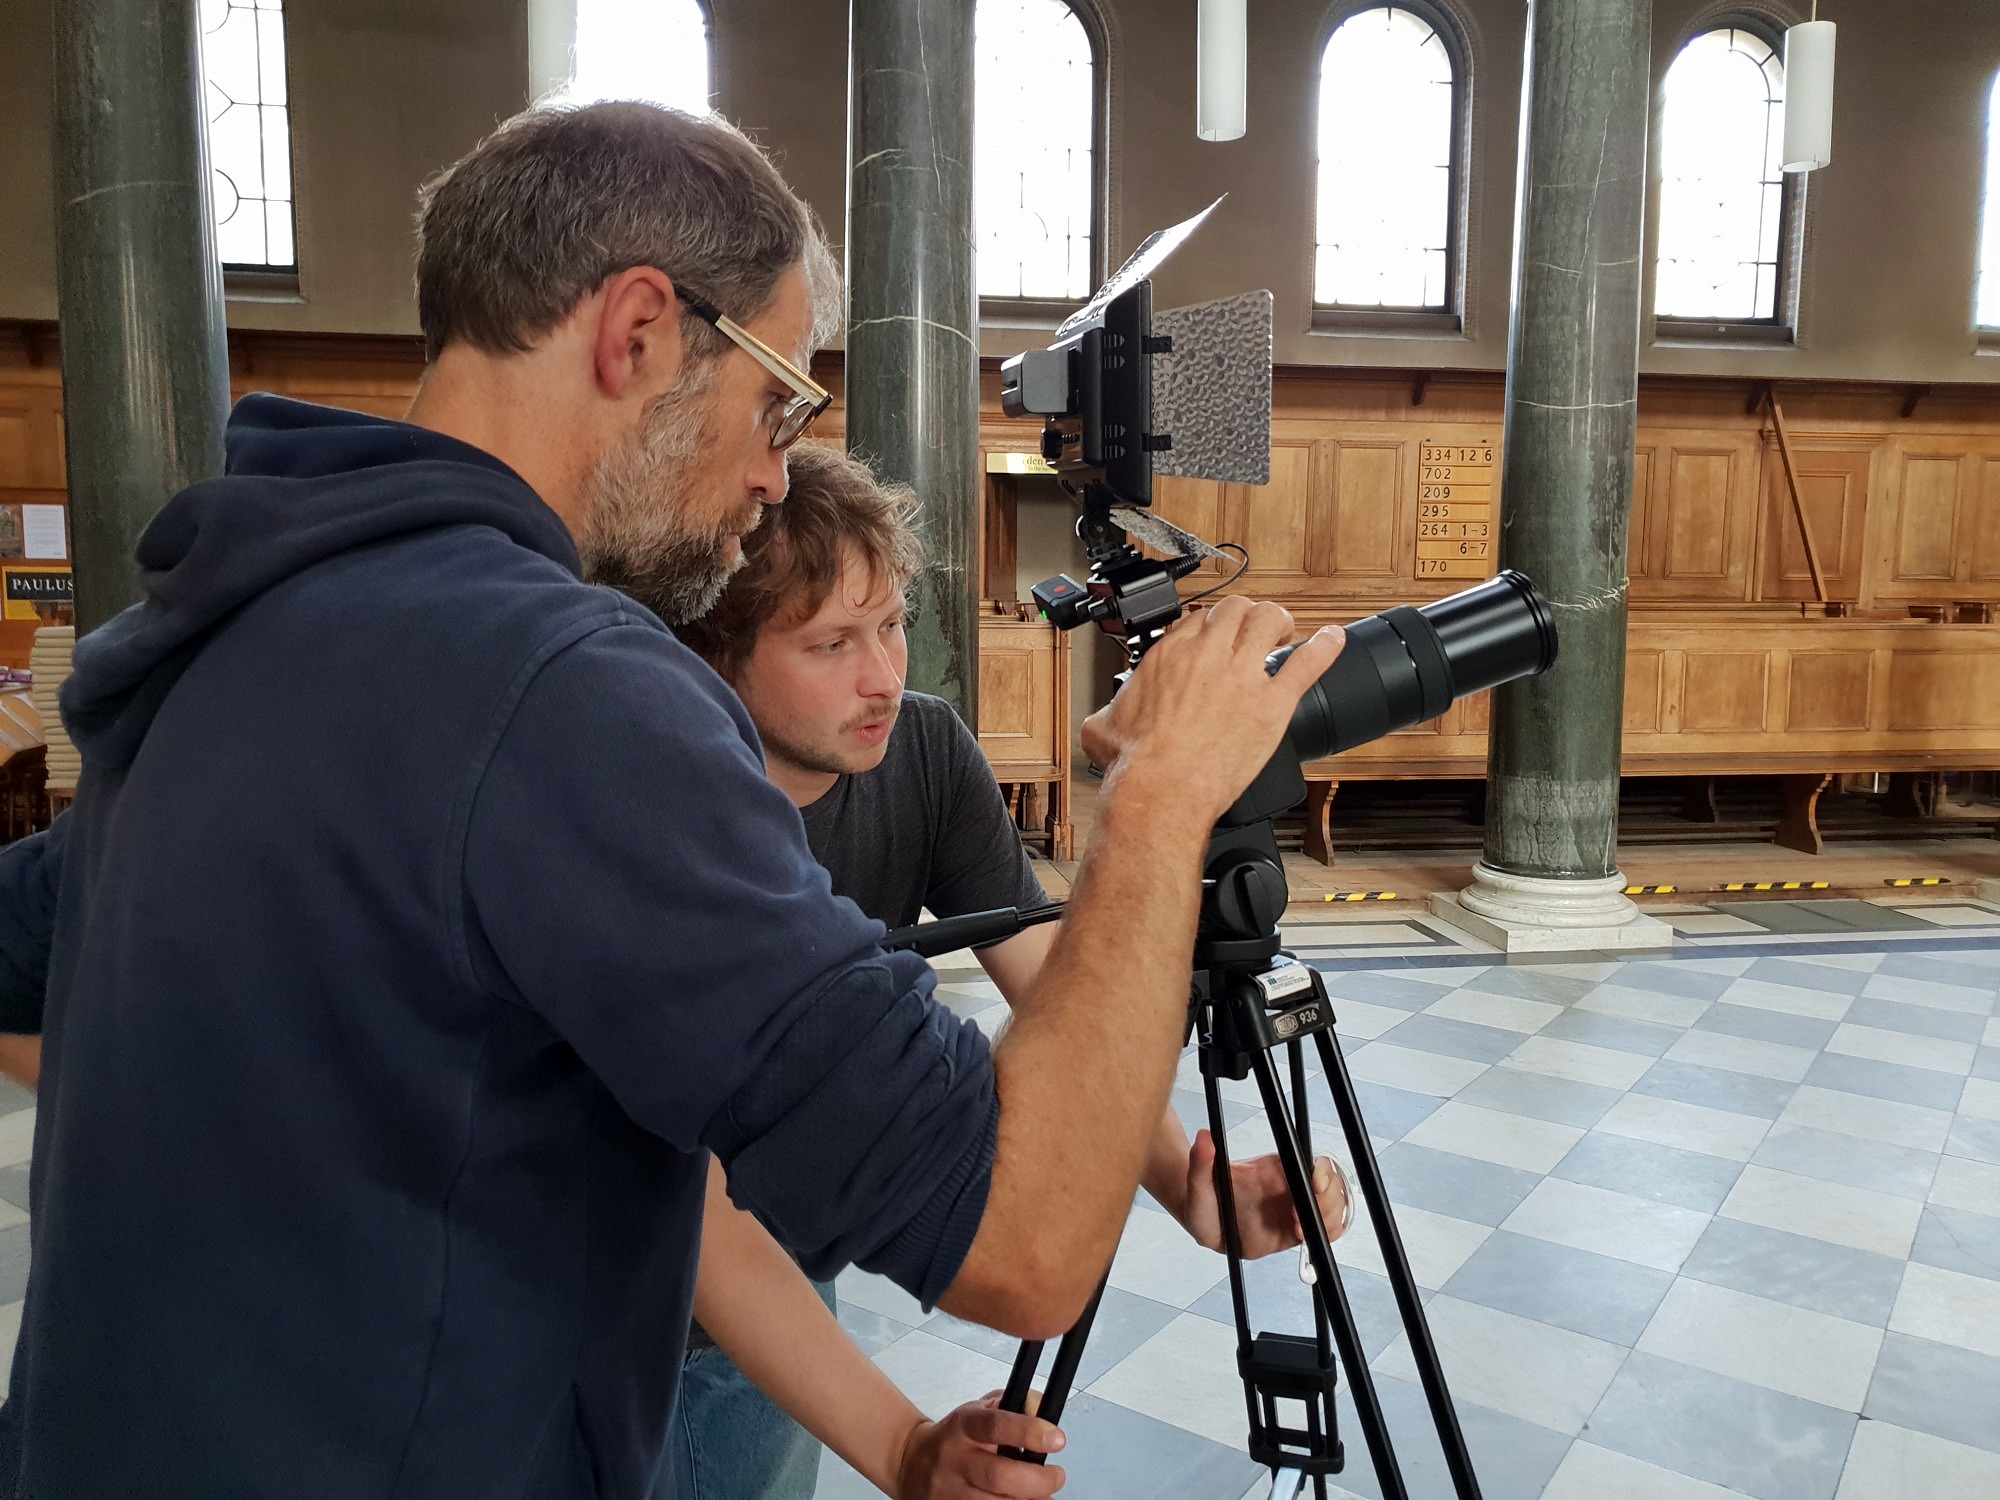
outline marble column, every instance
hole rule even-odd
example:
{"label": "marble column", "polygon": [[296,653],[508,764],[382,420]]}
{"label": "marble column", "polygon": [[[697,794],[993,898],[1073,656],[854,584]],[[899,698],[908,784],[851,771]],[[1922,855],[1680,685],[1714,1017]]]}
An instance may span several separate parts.
{"label": "marble column", "polygon": [[229,395],[221,284],[207,182],[197,0],[56,0],[54,41],[57,273],[72,555],[79,634],[141,598],[133,551],[138,535],[163,502],[185,485],[221,473]]}
{"label": "marble column", "polygon": [[927,566],[911,591],[910,686],[950,700],[966,721],[976,725],[977,651],[975,602],[979,524],[977,307],[973,279],[973,0],[851,0],[850,175],[847,233],[849,312],[845,362],[846,442],[887,478],[912,485],[921,499]]}
{"label": "marble column", "polygon": [[1498,689],[1492,715],[1484,854],[1467,891],[1435,899],[1439,914],[1508,950],[1651,947],[1671,942],[1671,928],[1641,914],[1622,893],[1616,848],[1626,624],[1627,529],[1634,458],[1650,69],[1651,0],[1530,0],[1505,411],[1499,562],[1532,576],[1553,605],[1560,638],[1560,658],[1551,672]]}

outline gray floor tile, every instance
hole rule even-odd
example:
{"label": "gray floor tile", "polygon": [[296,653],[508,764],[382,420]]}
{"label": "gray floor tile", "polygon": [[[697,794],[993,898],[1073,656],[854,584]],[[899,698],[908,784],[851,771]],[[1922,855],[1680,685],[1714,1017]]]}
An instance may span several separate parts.
{"label": "gray floor tile", "polygon": [[[1571,1439],[1533,1424],[1462,1401],[1456,1408],[1481,1491],[1486,1500],[1538,1500],[1570,1445]],[[1419,1497],[1448,1496],[1454,1491],[1420,1386],[1400,1379],[1376,1376],[1375,1385],[1408,1494]],[[1367,1500],[1379,1500],[1382,1492],[1349,1395],[1343,1392],[1337,1404],[1347,1463],[1337,1485]],[[1106,1490],[1105,1498],[1136,1499],[1137,1492]]]}
{"label": "gray floor tile", "polygon": [[[1176,1087],[1170,1093],[1170,1104],[1191,1138],[1199,1130],[1210,1126],[1203,1092]],[[1261,1117],[1262,1110],[1254,1105],[1241,1103],[1224,1098],[1221,1105],[1225,1128],[1232,1127],[1254,1117]]]}
{"label": "gray floor tile", "polygon": [[25,1211],[30,1208],[29,1178],[31,1173],[27,1164],[0,1170],[0,1199]]}
{"label": "gray floor tile", "polygon": [[1984,1028],[1985,1018],[1961,1012],[1950,1011],[1888,999],[1865,997],[1857,998],[1844,1018],[1851,1023],[1952,1041],[1978,1041]]}
{"label": "gray floor tile", "polygon": [[[1180,1315],[1181,1310],[1108,1285],[1085,1346],[1076,1383],[1079,1389],[1090,1384]],[[1019,1351],[1020,1341],[988,1328],[938,1313],[922,1325],[923,1331],[1011,1365]],[[1053,1342],[1044,1351],[1043,1373],[1055,1355]]]}
{"label": "gray floor tile", "polygon": [[1717,1211],[1742,1172],[1741,1162],[1607,1133],[1594,1132],[1582,1138],[1550,1175],[1705,1213]]}
{"label": "gray floor tile", "polygon": [[11,1079],[0,1077],[0,1114],[12,1113],[33,1106],[38,1098],[35,1093]]}
{"label": "gray floor tile", "polygon": [[[1370,1135],[1388,1141],[1399,1140],[1445,1102],[1437,1097],[1358,1080],[1353,1086],[1355,1098]],[[1323,1087],[1309,1089],[1308,1117],[1316,1125],[1338,1128],[1338,1116],[1329,1090]]]}
{"label": "gray floor tile", "polygon": [[1905,1263],[1893,1258],[1836,1245],[1817,1239],[1726,1218],[1713,1221],[1681,1267],[1683,1276],[1877,1327],[1886,1327],[1901,1285]]}
{"label": "gray floor tile", "polygon": [[863,1351],[872,1356],[912,1330],[910,1325],[847,1302],[838,1302],[837,1315],[841,1326]]}
{"label": "gray floor tile", "polygon": [[[1271,1331],[1310,1334],[1314,1331],[1313,1291],[1298,1279],[1296,1254],[1288,1252],[1244,1264],[1248,1308],[1253,1334]],[[1338,1263],[1339,1248],[1336,1244],[1336,1261],[1342,1286],[1366,1358],[1372,1361],[1404,1331],[1391,1286],[1385,1277]],[[1197,1300],[1188,1311],[1233,1328],[1235,1316],[1226,1279]]]}
{"label": "gray floor tile", "polygon": [[1921,1200],[1927,1196],[1939,1160],[1935,1153],[1847,1136],[1803,1126],[1778,1124],[1768,1133],[1753,1159],[1757,1164],[1823,1180]]}
{"label": "gray floor tile", "polygon": [[0,1231],[0,1304],[10,1303],[21,1299],[24,1295],[28,1279],[30,1252],[30,1225],[23,1223]]}
{"label": "gray floor tile", "polygon": [[1488,1239],[1442,1289],[1446,1294],[1628,1347],[1636,1342],[1674,1280],[1673,1274],[1499,1229]]}
{"label": "gray floor tile", "polygon": [[1962,1077],[1905,1065],[1835,1053],[1822,1053],[1809,1068],[1804,1082],[1816,1087],[1869,1096],[1934,1109],[1955,1110],[1964,1085]]}
{"label": "gray floor tile", "polygon": [[1533,964],[1492,968],[1464,988],[1469,990],[1567,1005],[1581,999],[1594,987],[1591,982],[1546,972]]}
{"label": "gray floor tile", "polygon": [[1690,961],[1632,961],[1623,965],[1614,983],[1658,993],[1711,1001],[1720,997],[1737,976],[1717,973],[1697,968]]}
{"label": "gray floor tile", "polygon": [[1946,1142],[1944,1154],[2000,1165],[2000,1121],[1961,1118],[1954,1121]]}
{"label": "gray floor tile", "polygon": [[1538,1034],[1658,1058],[1684,1034],[1684,1028],[1631,1019],[1593,1011],[1572,1009],[1550,1021]]}
{"label": "gray floor tile", "polygon": [[1758,958],[1750,967],[1745,977],[1832,993],[1859,995],[1870,977],[1868,973],[1826,965],[1808,963],[1790,958]]}
{"label": "gray floor tile", "polygon": [[1329,996],[1419,1012],[1442,998],[1449,992],[1449,987],[1413,978],[1367,971],[1327,972],[1325,979]]}
{"label": "gray floor tile", "polygon": [[1979,1046],[1975,1052],[1975,1060],[1970,1076],[1991,1081],[2000,1081],[2000,1046]]}
{"label": "gray floor tile", "polygon": [[1910,978],[1932,982],[2000,992],[2000,978],[1991,967],[1964,961],[1964,954],[1945,953],[1936,955],[1893,951],[1884,960],[1877,973],[1885,976]]}
{"label": "gray floor tile", "polygon": [[1551,1122],[1590,1129],[1623,1097],[1619,1090],[1517,1069],[1495,1067],[1457,1093],[1458,1101]]}
{"label": "gray floor tile", "polygon": [[1228,1447],[1082,1391],[1073,1396],[1061,1424],[1068,1442],[1058,1461],[1068,1476],[1063,1494],[1080,1497],[1138,1495],[1170,1500],[1238,1500],[1263,1471],[1241,1449]]}
{"label": "gray floor tile", "polygon": [[1822,1049],[1835,1033],[1838,1023],[1791,1015],[1754,1007],[1716,1003],[1693,1025],[1695,1029],[1816,1050]]}
{"label": "gray floor tile", "polygon": [[1435,1015],[1414,1015],[1390,1028],[1375,1040],[1416,1050],[1490,1063],[1496,1062],[1511,1054],[1524,1038],[1521,1033]]}
{"label": "gray floor tile", "polygon": [[1793,1084],[1701,1065],[1665,1060],[1656,1063],[1632,1088],[1636,1092],[1773,1120],[1779,1116],[1797,1089]]}
{"label": "gray floor tile", "polygon": [[1992,1452],[2000,1452],[2000,1359],[1893,1332],[1886,1336],[1862,1414]]}
{"label": "gray floor tile", "polygon": [[1650,1355],[1635,1353],[1628,1358],[1582,1434],[1587,1440],[1664,1468],[1767,1500],[1833,1500],[1856,1423],[1855,1415]]}
{"label": "gray floor tile", "polygon": [[1750,921],[1772,932],[1801,935],[1842,932],[1938,931],[1936,927],[1919,919],[1863,901],[1844,900],[1717,902],[1710,903],[1713,910]]}
{"label": "gray floor tile", "polygon": [[2000,1218],[1932,1205],[1924,1210],[1910,1257],[1913,1261],[2000,1281]]}
{"label": "gray floor tile", "polygon": [[1408,1205],[1476,1223],[1497,1225],[1511,1213],[1542,1179],[1537,1173],[1502,1166],[1404,1142],[1388,1147],[1379,1158],[1392,1203]]}

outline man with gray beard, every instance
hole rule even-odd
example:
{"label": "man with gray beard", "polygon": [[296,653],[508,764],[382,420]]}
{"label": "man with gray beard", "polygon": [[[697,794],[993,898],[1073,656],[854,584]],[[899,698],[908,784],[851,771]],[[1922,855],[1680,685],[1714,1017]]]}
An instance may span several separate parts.
{"label": "man with gray beard", "polygon": [[33,1169],[32,1270],[0,1436],[0,1489],[39,1500],[194,1496],[643,1497],[658,1463],[687,1326],[709,1153],[725,1165],[731,1194],[820,1277],[852,1262],[892,1277],[919,1299],[1019,1336],[1050,1337],[1074,1320],[1110,1257],[1174,1072],[1207,829],[1272,752],[1338,638],[1314,637],[1272,678],[1263,659],[1292,634],[1284,611],[1232,598],[1173,632],[1086,734],[1106,777],[1098,832],[1063,930],[997,1046],[935,1003],[924,964],[877,948],[882,928],[831,894],[791,803],[765,779],[752,723],[722,680],[613,584],[690,613],[711,603],[765,506],[785,497],[785,451],[828,403],[804,365],[839,295],[812,218],[759,152],[730,127],[636,104],[531,112],[505,125],[425,190],[417,281],[429,366],[404,424],[253,395],[231,417],[226,476],[173,497],[139,543],[147,600],[79,642],[63,713],[86,761],[74,808],[51,832],[0,854],[0,1025],[47,1036]]}

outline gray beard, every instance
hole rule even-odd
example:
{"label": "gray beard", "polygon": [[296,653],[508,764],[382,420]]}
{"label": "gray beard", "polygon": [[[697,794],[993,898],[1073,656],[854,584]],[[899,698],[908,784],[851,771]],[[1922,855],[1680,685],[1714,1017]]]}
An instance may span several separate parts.
{"label": "gray beard", "polygon": [[713,430],[712,414],[706,400],[715,384],[718,362],[712,360],[690,371],[675,388],[655,400],[644,412],[638,430],[601,458],[583,487],[583,518],[576,538],[585,580],[620,590],[676,627],[698,618],[715,605],[736,565],[725,557],[726,536],[699,532],[687,522],[690,481]]}

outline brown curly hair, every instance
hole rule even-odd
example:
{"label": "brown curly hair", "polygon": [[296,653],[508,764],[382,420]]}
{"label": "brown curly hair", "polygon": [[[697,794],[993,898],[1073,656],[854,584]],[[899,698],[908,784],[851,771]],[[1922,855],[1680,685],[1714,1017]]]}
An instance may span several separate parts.
{"label": "brown curly hair", "polygon": [[766,509],[762,524],[742,540],[746,559],[714,607],[699,619],[677,627],[676,634],[728,680],[750,657],[761,631],[775,622],[786,626],[804,620],[820,608],[839,581],[849,548],[869,567],[873,589],[905,590],[923,564],[923,548],[916,529],[918,499],[908,486],[882,483],[864,462],[836,449],[801,442],[788,452],[789,489],[784,503]]}

